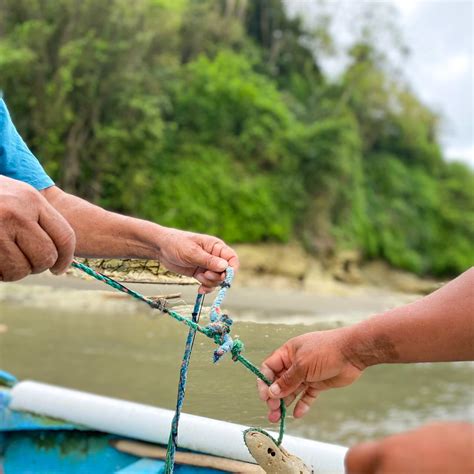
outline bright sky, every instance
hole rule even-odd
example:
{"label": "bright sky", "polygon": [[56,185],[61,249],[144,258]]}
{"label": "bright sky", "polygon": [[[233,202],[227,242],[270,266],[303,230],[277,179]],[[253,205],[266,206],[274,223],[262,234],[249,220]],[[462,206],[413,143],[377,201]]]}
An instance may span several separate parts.
{"label": "bright sky", "polygon": [[[439,113],[442,117],[441,140],[445,155],[449,159],[457,159],[474,165],[474,0],[328,0],[326,3],[335,15],[333,32],[342,46],[350,40],[361,5],[382,4],[392,7],[393,15],[398,15],[398,22],[411,55],[402,64],[403,73],[421,99]],[[287,5],[290,11],[301,13],[310,18],[319,8],[315,0],[287,0]],[[340,59],[326,63],[328,72],[337,73],[344,61]]]}
{"label": "bright sky", "polygon": [[401,25],[412,52],[406,72],[411,83],[423,100],[440,112],[444,119],[441,140],[448,159],[461,159],[474,165],[474,2],[470,0],[391,0],[401,12]]}

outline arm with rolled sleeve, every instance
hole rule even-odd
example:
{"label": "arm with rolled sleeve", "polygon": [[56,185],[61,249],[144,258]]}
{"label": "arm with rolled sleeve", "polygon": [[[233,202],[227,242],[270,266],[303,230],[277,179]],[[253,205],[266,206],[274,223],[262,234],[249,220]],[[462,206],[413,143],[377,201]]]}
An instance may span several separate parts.
{"label": "arm with rolled sleeve", "polygon": [[50,177],[48,176],[39,162],[29,149],[17,131],[11,119],[9,112],[3,99],[0,99],[0,174],[13,179],[24,182],[39,190],[45,189],[54,185]]}
{"label": "arm with rolled sleeve", "polygon": [[52,187],[54,184],[20,136],[12,122],[5,102],[0,98],[0,281],[16,281],[32,273],[39,273],[48,269],[55,273],[65,272],[72,260],[75,245],[74,231],[63,216],[50,205],[40,192]]}

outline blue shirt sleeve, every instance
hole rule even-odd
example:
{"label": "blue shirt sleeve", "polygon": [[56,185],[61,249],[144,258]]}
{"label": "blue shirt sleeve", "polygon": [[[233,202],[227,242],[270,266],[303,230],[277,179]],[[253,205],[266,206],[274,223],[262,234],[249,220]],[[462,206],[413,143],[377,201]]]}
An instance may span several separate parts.
{"label": "blue shirt sleeve", "polygon": [[18,133],[12,121],[5,103],[0,97],[0,174],[29,184],[39,190],[47,188],[55,184],[44,170],[39,162],[29,149]]}

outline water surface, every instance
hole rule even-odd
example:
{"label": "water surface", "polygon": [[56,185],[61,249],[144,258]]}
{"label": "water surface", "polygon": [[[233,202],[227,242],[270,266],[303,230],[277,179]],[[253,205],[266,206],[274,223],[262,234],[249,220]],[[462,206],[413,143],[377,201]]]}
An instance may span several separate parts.
{"label": "water surface", "polygon": [[[179,369],[187,329],[166,316],[156,315],[138,304],[126,305],[119,299],[114,302],[113,310],[103,311],[95,305],[87,304],[90,296],[87,292],[58,290],[51,296],[51,290],[44,286],[43,293],[53,301],[63,294],[67,304],[31,304],[23,297],[0,298],[0,323],[6,331],[0,334],[0,367],[14,373],[19,379],[31,379],[167,408],[174,409]],[[302,420],[288,419],[288,432],[294,434],[318,440],[345,444],[398,432],[435,420],[474,420],[473,395],[474,369],[472,363],[428,364],[381,366],[367,370],[361,379],[350,387],[323,393],[309,414]],[[265,408],[256,396],[255,377],[229,358],[216,365],[211,362],[214,347],[210,340],[198,334],[192,360],[184,411],[190,413],[270,429]],[[257,324],[253,313],[246,318],[246,309],[236,304],[237,320],[233,330],[246,344],[246,356],[258,364],[273,350],[289,338],[305,332],[350,323],[351,319],[341,314],[340,318],[321,321],[320,315],[305,313],[304,323],[282,324],[281,320],[300,321],[301,317],[286,312],[286,319],[280,315],[274,324],[268,311]],[[354,313],[363,314],[364,307],[353,307]],[[70,295],[76,293],[76,301]]]}

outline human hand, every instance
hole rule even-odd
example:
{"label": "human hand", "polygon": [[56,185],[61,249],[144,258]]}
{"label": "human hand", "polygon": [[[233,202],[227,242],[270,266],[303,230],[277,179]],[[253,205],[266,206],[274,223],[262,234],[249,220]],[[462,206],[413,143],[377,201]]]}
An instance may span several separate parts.
{"label": "human hand", "polygon": [[438,423],[425,426],[416,430],[391,436],[380,440],[356,445],[348,451],[345,462],[347,474],[365,474],[422,473],[437,474],[452,473],[461,474],[474,472],[474,425],[467,423]]}
{"label": "human hand", "polygon": [[0,175],[0,280],[7,281],[16,281],[32,273],[40,273],[48,269],[57,275],[66,271],[72,261],[75,248],[75,236],[74,232],[68,223],[47,201],[41,194],[28,184]]}
{"label": "human hand", "polygon": [[348,327],[333,330],[308,333],[291,339],[273,353],[262,363],[261,371],[274,383],[269,387],[259,379],[257,383],[260,398],[267,403],[269,410],[268,419],[272,422],[277,422],[281,416],[280,409],[280,401],[282,397],[288,407],[297,399],[293,413],[296,418],[304,416],[320,392],[327,389],[349,385],[360,376],[362,368],[353,361],[350,349],[350,332]]}
{"label": "human hand", "polygon": [[194,233],[164,227],[160,239],[160,259],[167,268],[178,273],[196,278],[201,284],[200,291],[209,292],[224,280],[226,267],[230,266],[237,271],[239,267],[239,261],[235,251],[218,238],[207,235]]}

